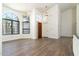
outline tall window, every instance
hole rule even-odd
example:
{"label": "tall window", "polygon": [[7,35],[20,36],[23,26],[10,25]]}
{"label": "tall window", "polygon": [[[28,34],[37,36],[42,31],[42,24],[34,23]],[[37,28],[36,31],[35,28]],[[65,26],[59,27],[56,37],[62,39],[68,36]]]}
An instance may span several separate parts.
{"label": "tall window", "polygon": [[30,32],[30,24],[29,17],[25,16],[23,16],[23,20],[24,20],[22,24],[22,28],[23,34],[29,34]]}
{"label": "tall window", "polygon": [[9,10],[7,10],[3,12],[2,21],[2,34],[6,35],[13,34],[19,34],[19,24],[18,17],[13,13]]}

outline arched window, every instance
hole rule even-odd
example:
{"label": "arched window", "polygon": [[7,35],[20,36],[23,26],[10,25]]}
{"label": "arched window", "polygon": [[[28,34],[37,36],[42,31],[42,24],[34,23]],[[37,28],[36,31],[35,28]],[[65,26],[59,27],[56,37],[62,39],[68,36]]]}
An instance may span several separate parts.
{"label": "arched window", "polygon": [[6,35],[9,34],[7,35],[12,34],[19,34],[19,21],[17,20],[19,20],[17,16],[13,13],[13,10],[8,9],[3,11],[2,20],[2,33]]}
{"label": "arched window", "polygon": [[12,11],[8,10],[7,10],[3,12],[2,18],[7,19],[14,20],[18,20],[18,18]]}

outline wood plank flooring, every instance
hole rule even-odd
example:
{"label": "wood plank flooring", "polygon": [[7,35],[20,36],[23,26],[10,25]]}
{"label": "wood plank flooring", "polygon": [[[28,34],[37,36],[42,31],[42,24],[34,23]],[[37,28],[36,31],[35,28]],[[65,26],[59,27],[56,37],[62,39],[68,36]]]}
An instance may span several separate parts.
{"label": "wood plank flooring", "polygon": [[12,41],[4,42],[2,44],[2,55],[5,56],[73,56],[72,45],[72,38],[65,38],[55,39],[47,38],[43,38],[41,39],[37,40],[39,39],[35,40],[29,39],[21,39]]}

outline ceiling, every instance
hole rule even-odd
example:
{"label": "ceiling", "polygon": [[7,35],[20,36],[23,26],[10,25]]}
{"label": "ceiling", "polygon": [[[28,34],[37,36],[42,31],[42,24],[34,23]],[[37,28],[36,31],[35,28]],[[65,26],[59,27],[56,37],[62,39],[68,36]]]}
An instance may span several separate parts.
{"label": "ceiling", "polygon": [[[29,12],[30,11],[34,8],[35,8],[41,11],[44,11],[48,9],[54,5],[55,4],[47,3],[5,3],[7,4],[2,4],[16,10],[25,12]],[[47,8],[44,7],[47,6]]]}
{"label": "ceiling", "polygon": [[[29,12],[34,8],[35,8],[42,12],[45,11],[46,11],[55,5],[55,3],[7,3],[2,5],[5,5],[13,9],[24,12]],[[65,9],[74,7],[76,4],[68,3],[63,3],[59,4],[61,10],[65,10]]]}
{"label": "ceiling", "polygon": [[63,11],[67,9],[76,7],[76,3],[61,3],[63,4],[59,4],[59,6],[62,12]]}

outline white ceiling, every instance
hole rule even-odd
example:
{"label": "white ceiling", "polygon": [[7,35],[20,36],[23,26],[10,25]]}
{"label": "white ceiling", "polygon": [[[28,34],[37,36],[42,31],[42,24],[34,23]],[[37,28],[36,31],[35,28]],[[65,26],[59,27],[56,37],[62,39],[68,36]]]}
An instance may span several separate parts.
{"label": "white ceiling", "polygon": [[[4,5],[16,10],[26,12],[30,11],[34,8],[35,8],[41,11],[44,11],[48,9],[53,6],[53,4],[47,3],[8,3],[4,4]],[[44,7],[47,6],[47,8]]]}
{"label": "white ceiling", "polygon": [[[35,8],[42,12],[47,10],[53,6],[54,5],[56,4],[53,3],[5,3],[7,4],[3,4],[13,9],[24,12],[29,12],[34,8]],[[61,10],[64,10],[65,9],[74,7],[76,4],[71,4],[73,3],[67,4],[69,3],[64,3],[62,4],[63,3],[59,4]],[[47,6],[47,8],[44,7]]]}
{"label": "white ceiling", "polygon": [[62,3],[60,4],[59,4],[61,11],[65,10],[69,8],[73,8],[77,6],[76,5],[75,3]]}

